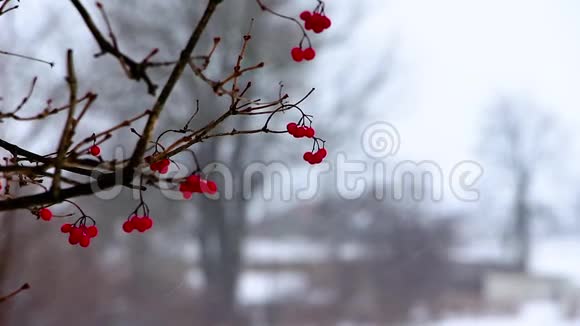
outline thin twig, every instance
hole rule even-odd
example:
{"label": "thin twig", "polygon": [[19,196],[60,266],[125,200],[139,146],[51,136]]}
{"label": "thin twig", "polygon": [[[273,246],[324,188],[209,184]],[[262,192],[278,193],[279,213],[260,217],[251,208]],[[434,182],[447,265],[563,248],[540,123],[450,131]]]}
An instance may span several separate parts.
{"label": "thin twig", "polygon": [[27,283],[25,283],[18,289],[12,292],[7,295],[0,297],[0,303],[1,303],[17,295],[21,292],[25,290],[30,289],[30,285]]}
{"label": "thin twig", "polygon": [[0,50],[0,54],[22,58],[28,60],[44,63],[50,65],[50,67],[54,67],[54,62],[51,62],[33,57],[10,52],[6,51]]}

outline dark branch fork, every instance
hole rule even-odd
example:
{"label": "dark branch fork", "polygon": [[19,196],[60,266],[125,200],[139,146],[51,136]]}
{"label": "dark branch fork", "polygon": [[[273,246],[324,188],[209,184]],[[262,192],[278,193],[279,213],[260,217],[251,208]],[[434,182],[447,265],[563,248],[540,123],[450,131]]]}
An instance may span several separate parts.
{"label": "dark branch fork", "polygon": [[[101,52],[95,56],[100,56],[107,53],[117,58],[123,67],[128,66],[128,77],[137,81],[143,80],[146,84],[148,88],[148,94],[155,95],[157,85],[152,82],[146,71],[147,65],[145,60],[140,62],[138,62],[120,51],[117,46],[114,45],[105,38],[97,27],[92,18],[86,9],[81,3],[80,0],[70,0],[77,10],[96,41],[100,48]],[[111,41],[116,44],[114,37]],[[212,0],[211,2],[216,2]]]}

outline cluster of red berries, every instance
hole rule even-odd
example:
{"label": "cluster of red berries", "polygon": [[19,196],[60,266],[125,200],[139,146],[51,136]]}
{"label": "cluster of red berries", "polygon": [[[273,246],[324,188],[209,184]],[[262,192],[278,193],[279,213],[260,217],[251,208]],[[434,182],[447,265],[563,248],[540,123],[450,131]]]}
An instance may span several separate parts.
{"label": "cluster of red berries", "polygon": [[192,174],[191,176],[187,177],[185,181],[180,184],[179,189],[185,199],[190,199],[193,193],[197,193],[214,194],[217,192],[217,186],[215,182],[210,180],[203,179],[199,174]]}
{"label": "cluster of red berries", "polygon": [[286,128],[289,134],[296,138],[300,138],[304,137],[309,138],[314,138],[315,145],[318,145],[318,151],[314,152],[308,152],[304,153],[303,158],[306,161],[311,164],[317,164],[321,163],[323,159],[327,156],[327,151],[325,148],[321,148],[318,142],[319,140],[315,138],[315,130],[311,127],[304,125],[304,124],[300,126],[296,123],[292,122],[287,124]]}
{"label": "cluster of red berries", "polygon": [[308,61],[313,60],[316,54],[313,48],[311,47],[305,48],[307,49],[303,49],[300,47],[294,47],[291,51],[291,56],[294,61],[299,62],[303,60],[307,60]]}
{"label": "cluster of red berries", "polygon": [[61,226],[61,232],[69,235],[68,241],[71,245],[75,245],[79,244],[80,246],[85,248],[89,246],[91,239],[98,235],[98,228],[94,225],[87,227],[86,225],[82,224],[78,227],[73,224],[66,223]]}
{"label": "cluster of red berries", "polygon": [[150,168],[152,171],[156,171],[160,173],[160,174],[164,174],[168,172],[170,163],[170,160],[166,158],[164,158],[164,159],[153,162],[150,164]]}
{"label": "cluster of red berries", "polygon": [[[314,11],[304,11],[299,15],[300,19],[304,21],[304,28],[309,31],[311,30],[315,33],[321,33],[330,27],[332,23],[330,19],[324,13],[324,8],[317,7]],[[300,62],[304,60],[309,61],[314,59],[316,55],[315,50],[310,46],[304,49],[302,47],[302,42],[300,42],[300,45],[291,49],[291,55],[292,59],[296,62]],[[303,39],[307,37],[305,33]],[[308,40],[308,41],[310,45],[310,40]]]}
{"label": "cluster of red berries", "polygon": [[292,122],[287,124],[287,129],[288,133],[296,138],[300,138],[304,137],[309,138],[313,138],[315,134],[315,130],[311,127],[308,127],[304,125],[299,127],[296,123]]}
{"label": "cluster of red berries", "polygon": [[133,230],[137,230],[140,232],[144,232],[150,229],[153,225],[153,220],[148,216],[147,215],[143,216],[133,215],[132,217],[124,222],[122,226],[123,231],[127,233],[131,233]]}
{"label": "cluster of red berries", "polygon": [[311,30],[316,33],[320,33],[329,28],[332,24],[330,19],[322,12],[315,12],[304,11],[300,14],[300,18],[304,21],[306,30]]}
{"label": "cluster of red berries", "polygon": [[53,215],[53,214],[50,209],[46,208],[42,208],[38,210],[37,214],[39,218],[45,221],[49,221],[52,219]]}
{"label": "cluster of red berries", "polygon": [[98,157],[100,155],[101,151],[100,147],[97,145],[92,145],[89,149],[89,153],[93,156]]}
{"label": "cluster of red berries", "polygon": [[[68,223],[63,224],[60,229],[62,233],[69,234],[69,238],[68,241],[71,245],[75,245],[79,244],[80,246],[85,248],[89,246],[92,238],[96,237],[98,234],[98,229],[93,219],[83,214],[76,222],[72,224]],[[45,221],[49,221],[52,219],[53,215],[52,211],[49,208],[43,207],[34,212],[39,218]],[[90,226],[85,225],[87,219],[90,219],[94,224]]]}
{"label": "cluster of red berries", "polygon": [[321,147],[318,151],[314,152],[308,152],[304,153],[303,158],[304,160],[313,165],[321,163],[324,158],[326,157],[327,153],[326,149]]}

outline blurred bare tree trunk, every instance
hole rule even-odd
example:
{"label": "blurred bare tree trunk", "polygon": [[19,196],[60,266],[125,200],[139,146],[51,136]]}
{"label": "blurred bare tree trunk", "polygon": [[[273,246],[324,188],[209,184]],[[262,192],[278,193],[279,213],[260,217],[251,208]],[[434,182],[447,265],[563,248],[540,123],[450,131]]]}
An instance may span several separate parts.
{"label": "blurred bare tree trunk", "polygon": [[241,325],[242,316],[238,314],[236,307],[236,299],[238,279],[240,274],[242,261],[241,257],[242,241],[246,233],[245,228],[247,217],[246,203],[242,197],[242,173],[245,160],[244,154],[248,147],[248,137],[237,137],[233,139],[222,139],[211,144],[207,150],[203,152],[203,157],[210,162],[220,160],[219,149],[226,141],[233,142],[233,151],[226,160],[234,178],[233,183],[233,199],[222,198],[218,200],[200,199],[200,205],[201,219],[199,229],[197,230],[202,262],[202,269],[205,277],[207,305],[208,320],[217,325]]}
{"label": "blurred bare tree trunk", "polygon": [[533,218],[541,212],[540,208],[531,201],[532,189],[536,178],[542,166],[551,155],[550,146],[556,135],[552,119],[527,103],[513,103],[508,99],[502,99],[496,109],[492,111],[489,128],[485,134],[485,148],[500,167],[504,169],[507,177],[513,183],[512,194],[508,210],[510,223],[505,234],[505,238],[513,255],[513,267],[519,272],[527,272],[531,253],[533,225]]}
{"label": "blurred bare tree trunk", "polygon": [[517,183],[514,198],[514,210],[513,214],[514,218],[514,228],[513,232],[514,240],[514,245],[516,254],[515,261],[515,266],[517,270],[523,272],[527,271],[529,263],[531,250],[531,214],[527,200],[529,191],[530,177],[526,170],[518,171],[517,178]]}

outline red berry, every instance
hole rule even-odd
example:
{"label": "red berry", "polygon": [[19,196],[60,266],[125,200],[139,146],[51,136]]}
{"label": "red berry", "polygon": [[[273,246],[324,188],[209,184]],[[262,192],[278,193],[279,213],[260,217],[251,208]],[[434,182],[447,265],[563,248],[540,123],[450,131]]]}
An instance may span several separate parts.
{"label": "red berry", "polygon": [[296,131],[298,127],[296,123],[292,122],[287,124],[287,130],[289,134],[293,135]]}
{"label": "red berry", "polygon": [[196,174],[192,174],[194,175],[190,175],[186,180],[186,183],[191,185],[198,184],[201,182],[201,177],[198,175]]}
{"label": "red berry", "polygon": [[101,151],[99,146],[95,145],[94,145],[90,147],[89,151],[91,155],[95,156],[99,156]]}
{"label": "red berry", "polygon": [[324,30],[324,26],[323,17],[320,13],[314,13],[311,18],[312,26],[312,30],[316,33],[320,33]]}
{"label": "red berry", "polygon": [[151,228],[153,224],[153,220],[149,217],[147,216],[143,218],[143,222],[142,222],[144,226],[146,229],[147,230]]}
{"label": "red berry", "polygon": [[69,243],[73,245],[78,244],[81,239],[84,235],[83,236],[83,232],[80,228],[76,227],[73,227],[70,233],[69,238]]}
{"label": "red berry", "polygon": [[80,239],[83,235],[83,230],[81,230],[81,228],[74,226],[71,229],[70,234]]}
{"label": "red berry", "polygon": [[74,236],[75,237],[79,238],[83,236],[83,232],[81,228],[77,227],[72,227],[70,234]]}
{"label": "red berry", "polygon": [[302,127],[298,127],[293,135],[296,138],[301,138],[305,136],[305,132],[306,132],[304,128]]}
{"label": "red berry", "polygon": [[311,21],[312,20],[314,24],[319,24],[320,22],[320,20],[322,16],[322,14],[318,12],[314,12],[311,17]]}
{"label": "red berry", "polygon": [[184,182],[185,183],[181,183],[178,190],[184,193],[188,193],[201,192],[200,189],[200,184],[198,183],[196,184]]}
{"label": "red berry", "polygon": [[319,149],[313,156],[313,164],[317,164],[322,162],[322,160],[326,157],[327,153],[326,149],[322,148],[324,149]]}
{"label": "red berry", "polygon": [[319,155],[317,154],[319,153],[314,153],[313,156],[313,160],[312,158],[311,164],[318,164],[322,162],[323,158]]}
{"label": "red berry", "polygon": [[292,58],[295,62],[299,62],[303,60],[304,58],[302,49],[299,47],[294,47],[291,51],[291,56]]}
{"label": "red berry", "polygon": [[194,193],[201,193],[202,191],[201,187],[202,179],[199,175],[195,174],[187,178],[186,181],[187,185],[186,186],[186,191]]}
{"label": "red berry", "polygon": [[323,28],[326,29],[330,28],[332,24],[331,19],[326,16],[322,16],[321,21],[321,23],[320,23]]}
{"label": "red berry", "polygon": [[182,194],[185,199],[190,199],[193,193],[202,193],[215,194],[217,191],[217,186],[215,182],[208,180],[202,179],[200,175],[194,174],[187,178],[185,182],[182,182],[179,186],[179,190]]}
{"label": "red berry", "polygon": [[179,191],[182,192],[192,192],[192,187],[189,183],[185,182],[181,183],[180,183],[179,187]]}
{"label": "red berry", "polygon": [[138,217],[134,222],[132,218],[132,223],[134,224],[135,228],[136,229],[140,232],[143,232],[147,230],[147,222],[145,222],[145,220],[146,216],[142,217]]}
{"label": "red berry", "polygon": [[79,243],[80,240],[81,239],[76,237],[71,234],[70,233],[68,241],[71,245],[75,245]]}
{"label": "red berry", "polygon": [[80,246],[85,248],[89,246],[90,244],[90,237],[86,236],[83,236],[80,240],[79,242]]}
{"label": "red berry", "polygon": [[304,59],[309,61],[313,59],[314,59],[316,53],[312,47],[309,47],[303,51],[303,57]]}
{"label": "red berry", "polygon": [[308,21],[311,17],[311,13],[308,11],[304,11],[300,14],[299,18],[305,21]]}
{"label": "red berry", "polygon": [[93,238],[97,236],[98,234],[98,229],[95,225],[88,227],[86,233],[90,238]]}
{"label": "red berry", "polygon": [[323,27],[319,25],[315,25],[312,29],[314,32],[318,34],[319,33],[323,33],[321,32],[325,30],[324,29]]}
{"label": "red berry", "polygon": [[305,29],[308,30],[312,30],[313,26],[313,21],[312,16],[309,20],[305,21]]}
{"label": "red berry", "polygon": [[130,218],[130,221],[133,225],[135,227],[137,226],[141,218],[140,216],[134,215]]}
{"label": "red berry", "polygon": [[315,130],[313,128],[309,127],[308,126],[305,130],[305,137],[309,138],[313,138],[315,134]]}
{"label": "red berry", "polygon": [[160,173],[160,174],[164,174],[168,172],[170,163],[170,160],[166,158],[152,163],[150,164],[150,168],[152,171],[156,171]]}
{"label": "red berry", "polygon": [[122,228],[124,232],[129,233],[133,231],[134,229],[134,227],[133,222],[132,224],[130,220],[128,220],[123,223]]}
{"label": "red berry", "polygon": [[182,196],[183,194],[184,199],[190,199],[192,197],[193,193],[191,192],[186,191],[182,191]]}
{"label": "red berry", "polygon": [[217,186],[215,182],[210,180],[208,180],[208,181],[201,184],[201,187],[204,193],[213,194],[215,194],[217,191]]}
{"label": "red berry", "polygon": [[53,216],[52,212],[49,209],[45,208],[41,208],[38,212],[39,217],[44,220],[46,221],[50,221]]}
{"label": "red berry", "polygon": [[303,156],[303,159],[308,162],[311,163],[313,159],[313,153],[311,152],[305,152]]}
{"label": "red berry", "polygon": [[64,233],[70,233],[72,230],[73,226],[71,224],[67,223],[61,226],[61,232]]}

